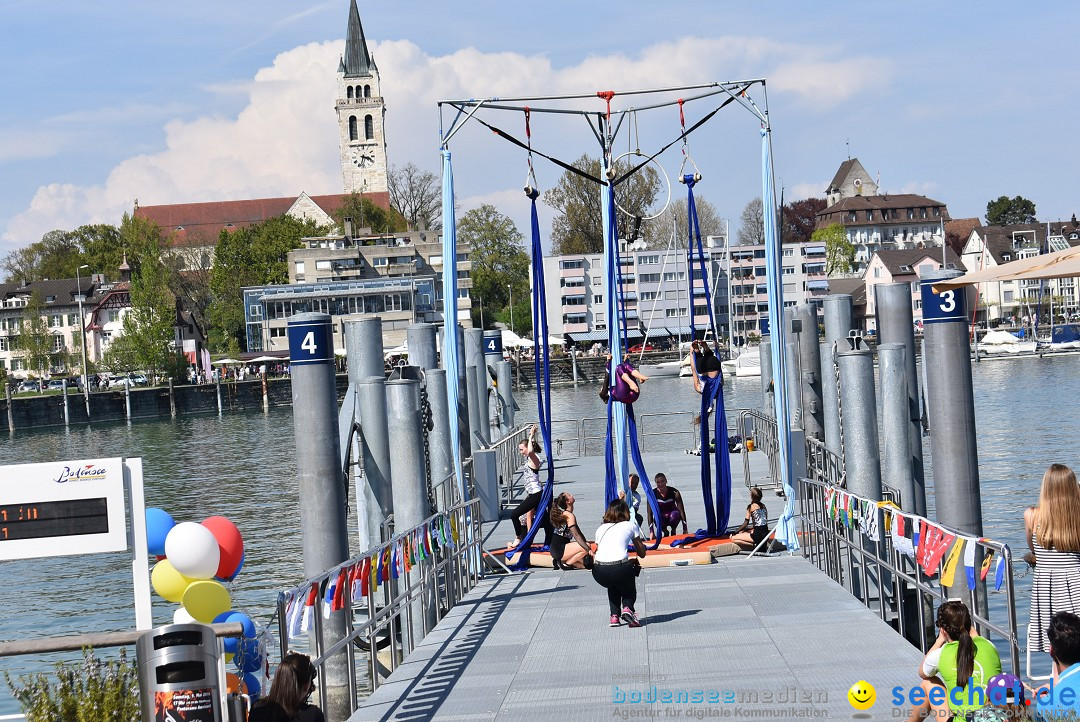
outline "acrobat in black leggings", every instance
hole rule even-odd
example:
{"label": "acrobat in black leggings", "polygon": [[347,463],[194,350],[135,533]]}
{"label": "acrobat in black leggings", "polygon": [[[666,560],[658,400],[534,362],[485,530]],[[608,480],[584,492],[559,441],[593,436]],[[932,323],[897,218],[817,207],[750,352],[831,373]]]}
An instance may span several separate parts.
{"label": "acrobat in black leggings", "polygon": [[628,558],[617,562],[595,562],[592,571],[593,576],[595,581],[607,589],[610,611],[611,615],[619,616],[624,606],[635,612],[636,591],[635,568],[632,560]]}
{"label": "acrobat in black leggings", "polygon": [[[517,539],[523,540],[529,529],[521,522],[520,517],[524,516],[527,512],[538,509],[543,493],[544,492],[540,491],[529,495],[516,507],[511,512],[511,518],[513,522]],[[544,544],[549,546],[553,527],[546,513],[541,523],[545,533]]]}

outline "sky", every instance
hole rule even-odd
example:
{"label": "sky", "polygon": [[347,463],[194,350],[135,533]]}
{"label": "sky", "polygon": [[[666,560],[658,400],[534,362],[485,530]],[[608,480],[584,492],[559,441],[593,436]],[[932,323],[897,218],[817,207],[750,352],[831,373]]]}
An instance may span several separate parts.
{"label": "sky", "polygon": [[[901,4],[714,1],[589,3],[552,0],[537,5],[490,0],[455,2],[359,2],[362,23],[381,75],[390,163],[441,172],[440,122],[447,128],[454,117],[438,101],[463,98],[584,94],[765,78],[777,180],[788,200],[822,195],[841,161],[856,156],[887,193],[920,193],[946,203],[953,218],[983,216],[988,199],[1021,195],[1035,202],[1041,220],[1069,219],[1076,210],[1080,61],[1069,36],[1080,19],[1076,3],[910,2]],[[163,3],[0,0],[0,243],[0,255],[33,242],[49,231],[100,222],[117,224],[137,201],[145,205],[342,192],[335,100],[337,63],[344,47],[348,0],[304,3],[281,0]],[[704,178],[695,190],[736,226],[745,203],[761,194],[759,120],[731,104],[689,137],[688,151]],[[451,140],[459,213],[489,202],[528,232],[525,152],[470,122]],[[599,150],[584,119],[533,115],[533,145],[567,161]],[[615,152],[655,151],[679,135],[677,107],[665,107],[629,115],[615,144]],[[484,119],[521,138],[523,114],[492,111]],[[537,158],[537,185],[543,190],[556,184],[562,170]],[[697,121],[720,103],[714,97],[686,104],[687,124]],[[678,143],[657,160],[669,177],[675,178],[683,158]],[[614,110],[645,105],[651,96],[615,96]],[[665,196],[686,197],[683,185],[665,183]],[[590,99],[575,107],[599,112],[602,102]],[[545,238],[553,212],[540,208]],[[750,94],[762,109],[766,100],[759,85]]]}

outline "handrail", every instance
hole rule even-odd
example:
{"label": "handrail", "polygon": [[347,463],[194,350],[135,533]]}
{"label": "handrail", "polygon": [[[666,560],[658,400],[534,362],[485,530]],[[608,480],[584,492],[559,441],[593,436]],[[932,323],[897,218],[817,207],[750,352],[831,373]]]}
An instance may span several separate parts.
{"label": "handrail", "polygon": [[[95,649],[133,645],[150,630],[127,630],[121,631],[19,640],[0,642],[0,657],[72,651],[77,651],[90,646]],[[241,623],[219,623],[209,625],[214,631],[216,637],[225,637],[242,636],[244,628]]]}
{"label": "handrail", "polygon": [[[805,558],[843,586],[869,608],[877,607],[879,616],[925,652],[929,649],[933,632],[931,615],[934,600],[945,601],[947,597],[939,582],[934,588],[932,581],[914,561],[895,548],[892,535],[887,533],[883,520],[884,511],[877,500],[866,499],[824,481],[802,478],[798,482],[799,517],[803,528],[802,554]],[[968,608],[977,627],[985,637],[988,632],[998,635],[1007,645],[1013,673],[1019,676],[1021,648],[1018,635],[1011,551],[1006,544],[985,538],[978,538],[916,515],[904,513],[904,517],[914,522],[924,522],[977,546],[975,564],[977,570],[988,553],[998,555],[1005,567],[1003,577],[1006,619],[992,618],[985,582],[968,591]],[[836,523],[829,509],[830,494],[841,493],[860,502],[873,504],[877,521],[878,541],[872,541],[858,530],[855,524]],[[961,570],[958,574],[959,584],[966,586],[966,576]],[[877,589],[876,599],[870,593]]]}

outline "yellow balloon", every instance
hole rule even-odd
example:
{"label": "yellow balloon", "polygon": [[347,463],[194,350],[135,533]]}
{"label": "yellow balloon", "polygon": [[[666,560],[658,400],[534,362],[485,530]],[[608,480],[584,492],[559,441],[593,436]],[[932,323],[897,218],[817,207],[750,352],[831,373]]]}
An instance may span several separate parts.
{"label": "yellow balloon", "polygon": [[234,653],[224,653],[224,660],[226,664],[227,664],[231,663],[234,657]]}
{"label": "yellow balloon", "polygon": [[231,609],[231,600],[228,590],[217,581],[201,580],[189,584],[183,594],[182,605],[196,621],[209,625],[218,615]]}
{"label": "yellow balloon", "polygon": [[155,565],[151,574],[151,580],[153,588],[160,596],[168,601],[176,603],[181,602],[186,589],[193,580],[179,573],[168,560],[164,559]]}

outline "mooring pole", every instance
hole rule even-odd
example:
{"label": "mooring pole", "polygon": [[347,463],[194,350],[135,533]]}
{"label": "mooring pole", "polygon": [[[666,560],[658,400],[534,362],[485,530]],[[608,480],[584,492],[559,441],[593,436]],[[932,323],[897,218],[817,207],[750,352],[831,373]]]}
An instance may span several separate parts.
{"label": "mooring pole", "polygon": [[410,325],[407,329],[406,334],[409,353],[409,365],[425,369],[438,368],[437,333],[435,324],[424,323]]}
{"label": "mooring pole", "polygon": [[840,375],[841,395],[844,417],[843,457],[845,461],[847,487],[850,492],[872,500],[881,500],[881,479],[873,359],[871,352],[861,344],[861,336],[847,338],[842,349],[836,355]]}
{"label": "mooring pole", "polygon": [[431,479],[435,489],[435,499],[438,511],[444,511],[452,506],[456,487],[452,480],[446,481],[454,472],[450,430],[450,422],[447,387],[447,377],[445,369],[430,369],[425,372],[427,394],[431,410],[432,428],[428,431]]}
{"label": "mooring pole", "polygon": [[759,344],[760,374],[760,379],[764,405],[763,408],[766,415],[770,416],[774,414],[773,390],[772,386],[773,382],[771,358],[771,339],[767,336],[763,336]]}
{"label": "mooring pole", "polygon": [[845,346],[837,346],[838,343],[845,344],[852,327],[853,305],[852,296],[845,294],[837,294],[824,297],[823,302],[825,333],[824,345],[821,349],[822,397],[823,402],[825,442],[829,451],[841,458],[845,455],[841,437],[841,422],[837,391],[834,349],[842,350]]}
{"label": "mooring pole", "polygon": [[907,349],[902,343],[883,343],[878,345],[882,431],[882,481],[900,492],[899,504],[904,511],[918,513],[915,509],[917,493],[908,441],[910,429],[907,382]]}
{"label": "mooring pole", "polygon": [[[350,556],[347,535],[345,482],[340,464],[332,320],[330,315],[319,313],[301,313],[288,318],[287,334],[289,343],[296,463],[299,480],[299,511],[305,576],[313,577],[332,569]],[[346,719],[350,713],[347,660],[343,652],[327,660],[324,666],[327,692],[323,707],[330,719]],[[345,614],[333,614],[321,624],[325,646],[333,645],[345,637]]]}
{"label": "mooring pole", "polygon": [[465,357],[466,385],[468,393],[469,426],[471,431],[470,448],[472,452],[487,446],[489,442],[486,389],[486,368],[484,364],[483,343],[483,329],[466,329],[464,333],[465,337]]}
{"label": "mooring pole", "polygon": [[879,344],[900,343],[906,348],[905,366],[909,431],[906,436],[909,444],[910,468],[914,483],[913,490],[913,500],[905,503],[903,508],[922,516],[926,516],[926,505],[920,394],[916,358],[911,286],[905,282],[875,285],[877,325]]}
{"label": "mooring pole", "polygon": [[503,417],[502,422],[504,434],[508,433],[514,428],[515,404],[512,386],[512,367],[509,361],[502,360],[497,363],[496,368],[498,388],[499,395],[502,400]]}
{"label": "mooring pole", "polygon": [[807,436],[822,441],[824,437],[824,415],[822,399],[820,342],[819,338],[817,306],[811,303],[796,306],[794,317],[801,322],[801,332],[797,338],[799,357],[801,400],[803,427]]}
{"label": "mooring pole", "polygon": [[378,316],[351,321],[344,323],[344,338],[347,357],[347,367],[350,383],[354,384],[361,379],[377,376],[386,377],[383,340],[382,321]]}

